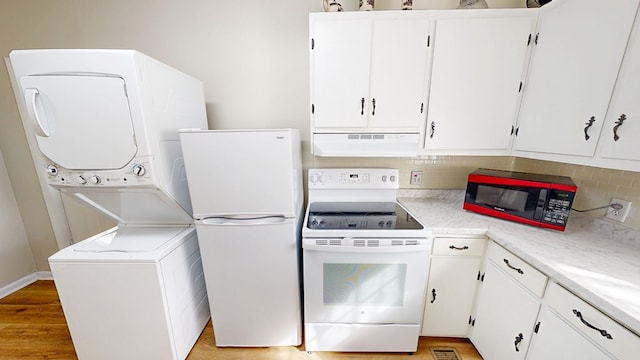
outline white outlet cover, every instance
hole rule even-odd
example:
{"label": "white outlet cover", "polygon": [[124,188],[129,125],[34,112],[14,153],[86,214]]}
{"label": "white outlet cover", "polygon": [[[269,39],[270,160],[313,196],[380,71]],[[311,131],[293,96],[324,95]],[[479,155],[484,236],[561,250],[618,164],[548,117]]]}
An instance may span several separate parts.
{"label": "white outlet cover", "polygon": [[620,222],[624,222],[629,213],[631,206],[631,202],[615,198],[612,198],[610,204],[619,204],[623,206],[622,209],[618,210],[612,207],[607,208],[606,217]]}

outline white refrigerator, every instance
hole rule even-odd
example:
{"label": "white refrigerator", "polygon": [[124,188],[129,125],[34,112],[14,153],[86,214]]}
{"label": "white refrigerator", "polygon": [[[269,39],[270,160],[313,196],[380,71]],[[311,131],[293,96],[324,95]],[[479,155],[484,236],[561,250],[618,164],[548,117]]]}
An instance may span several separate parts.
{"label": "white refrigerator", "polygon": [[301,345],[302,322],[301,317],[300,248],[303,197],[301,154],[299,131],[295,129],[276,130],[181,130],[180,136],[186,171],[211,311],[216,347],[253,347]]}

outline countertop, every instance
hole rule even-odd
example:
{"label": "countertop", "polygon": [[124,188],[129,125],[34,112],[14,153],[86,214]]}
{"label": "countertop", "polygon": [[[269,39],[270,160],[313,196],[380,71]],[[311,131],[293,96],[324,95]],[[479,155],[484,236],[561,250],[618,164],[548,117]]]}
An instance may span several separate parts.
{"label": "countertop", "polygon": [[597,218],[573,211],[570,215],[565,232],[543,229],[511,222],[473,213],[462,209],[464,190],[400,190],[398,196],[400,201],[419,221],[432,230],[433,234],[470,235],[485,235],[538,269],[553,280],[640,336],[640,232],[609,220]]}

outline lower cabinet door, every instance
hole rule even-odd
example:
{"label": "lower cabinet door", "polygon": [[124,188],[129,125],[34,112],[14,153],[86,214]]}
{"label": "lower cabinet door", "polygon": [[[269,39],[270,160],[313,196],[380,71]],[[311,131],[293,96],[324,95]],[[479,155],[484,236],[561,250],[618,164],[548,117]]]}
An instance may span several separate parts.
{"label": "lower cabinet door", "polygon": [[432,257],[431,261],[424,315],[421,336],[441,336],[464,337],[468,336],[469,318],[471,314],[472,307],[478,282],[477,278],[480,268],[481,258],[469,258],[454,256],[448,257]]}
{"label": "lower cabinet door", "polygon": [[484,280],[480,289],[474,325],[471,336],[471,340],[483,358],[493,360],[524,360],[530,342],[541,301],[525,290],[522,286],[499,269],[493,262],[489,261],[486,265]]}
{"label": "lower cabinet door", "polygon": [[571,359],[590,360],[610,360],[611,358],[605,354],[576,330],[570,326],[557,315],[545,307],[541,311],[539,319],[538,332],[534,336],[527,358],[527,360]]}

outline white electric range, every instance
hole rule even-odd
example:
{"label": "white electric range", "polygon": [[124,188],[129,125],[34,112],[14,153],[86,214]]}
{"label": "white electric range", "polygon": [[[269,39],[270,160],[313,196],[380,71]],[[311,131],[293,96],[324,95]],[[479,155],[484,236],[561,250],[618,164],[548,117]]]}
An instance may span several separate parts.
{"label": "white electric range", "polygon": [[409,213],[396,199],[399,182],[398,169],[310,169],[308,175],[308,204],[302,232],[305,320],[305,347],[307,351],[339,351],[416,352],[423,309],[431,243],[430,232]]}

